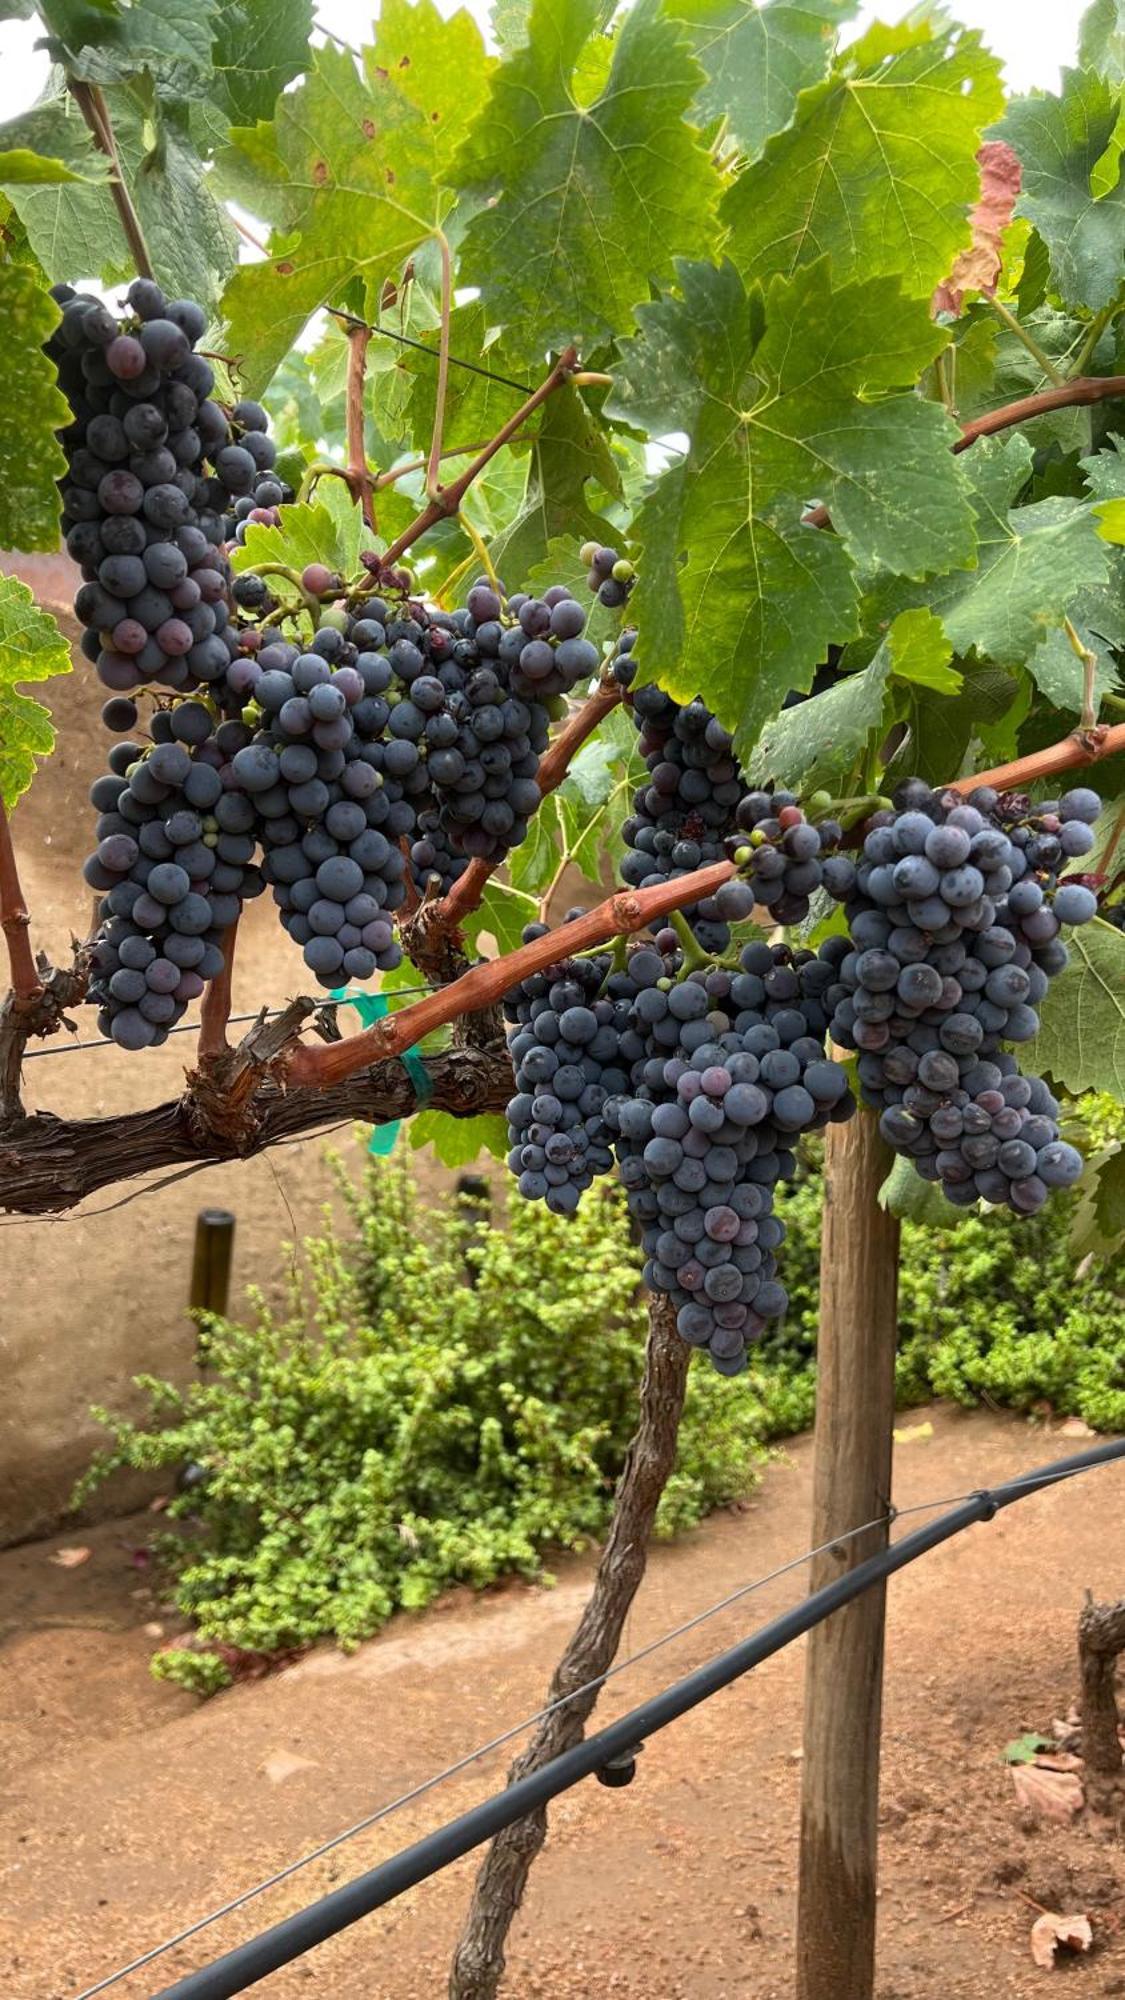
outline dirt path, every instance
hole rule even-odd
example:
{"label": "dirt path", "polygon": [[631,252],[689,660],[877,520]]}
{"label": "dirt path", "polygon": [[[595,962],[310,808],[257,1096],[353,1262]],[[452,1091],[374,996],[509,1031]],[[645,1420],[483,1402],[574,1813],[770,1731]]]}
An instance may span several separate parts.
{"label": "dirt path", "polygon": [[[49,1564],[50,1543],[0,1556],[0,1602],[11,1627],[0,1657],[0,1988],[5,2000],[61,2000],[531,1711],[589,1586],[590,1561],[568,1562],[553,1593],[517,1585],[477,1600],[459,1592],[420,1618],[402,1618],[350,1660],[325,1649],[267,1681],[245,1684],[204,1706],[146,1675],[154,1603],[128,1552],[152,1517],[87,1532],[95,1558],[70,1573]],[[1074,1625],[1082,1588],[1120,1594],[1125,1468],[1111,1467],[1035,1497],[936,1552],[892,1583],[883,1809],[879,2000],[1008,2000],[1041,1992],[1027,1947],[1034,1902],[1091,1915],[1097,1951],[1056,1973],[1085,1995],[1125,1994],[1125,1940],[1119,1934],[1125,1859],[1109,1822],[1062,1827],[1022,1821],[999,1751],[1007,1740],[1065,1711],[1074,1690]],[[553,1808],[551,1837],[513,1939],[507,1995],[529,2000],[782,2000],[791,1994],[802,1648],[794,1647],[650,1743],[633,1788],[614,1794],[588,1782]],[[626,1638],[630,1651],[806,1545],[812,1450],[804,1438],[768,1473],[759,1497],[657,1554]],[[320,1991],[334,2000],[437,2000],[473,1864],[469,1859],[254,1990],[278,2000]],[[504,1761],[496,1756],[369,1833],[115,1990],[145,1996],[496,1789]],[[1075,1439],[1001,1416],[936,1408],[907,1421],[933,1421],[933,1436],[899,1446],[894,1490],[899,1503],[960,1493],[1074,1449]],[[604,1697],[607,1720],[796,1599],[801,1583],[791,1576],[625,1675]]]}

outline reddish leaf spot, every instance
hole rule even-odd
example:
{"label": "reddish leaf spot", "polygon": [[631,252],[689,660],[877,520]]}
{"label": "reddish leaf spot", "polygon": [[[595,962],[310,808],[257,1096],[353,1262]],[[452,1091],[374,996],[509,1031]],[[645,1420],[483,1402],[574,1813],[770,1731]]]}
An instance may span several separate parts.
{"label": "reddish leaf spot", "polygon": [[403,69],[410,67],[410,59],[408,55],[404,55],[400,58],[399,67]]}
{"label": "reddish leaf spot", "polygon": [[396,180],[396,176],[393,170],[388,168],[386,172],[386,180],[388,185],[394,185]]}
{"label": "reddish leaf spot", "polygon": [[374,72],[375,76],[382,81],[386,81],[389,77],[389,73],[386,68],[380,66],[376,66]]}
{"label": "reddish leaf spot", "polygon": [[315,183],[322,186],[327,182],[329,175],[328,164],[323,160],[317,160],[313,167],[313,176]]}
{"label": "reddish leaf spot", "polygon": [[377,129],[374,122],[369,119],[363,119],[361,128],[365,137],[370,140],[375,138]]}
{"label": "reddish leaf spot", "polygon": [[275,273],[279,275],[292,275],[294,268],[293,262],[287,260],[282,260],[275,264]]}
{"label": "reddish leaf spot", "polygon": [[441,115],[439,110],[435,110],[430,114],[431,122],[436,123],[440,122]]}

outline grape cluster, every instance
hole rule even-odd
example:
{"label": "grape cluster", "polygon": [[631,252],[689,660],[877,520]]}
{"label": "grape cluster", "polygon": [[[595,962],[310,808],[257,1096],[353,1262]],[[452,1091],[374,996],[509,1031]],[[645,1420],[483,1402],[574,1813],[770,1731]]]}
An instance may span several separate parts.
{"label": "grape cluster", "polygon": [[399,964],[402,955],[390,919],[405,899],[406,861],[398,842],[414,828],[415,806],[408,793],[410,773],[392,774],[382,734],[389,711],[385,696],[393,674],[385,652],[358,649],[334,625],[325,625],[305,650],[284,639],[273,640],[242,664],[240,676],[254,704],[243,715],[259,718],[256,729],[246,718],[232,725],[229,784],[240,797],[261,840],[264,872],[287,932],[302,948],[305,962],[321,983],[331,987],[348,978],[363,980]]}
{"label": "grape cluster", "polygon": [[722,1373],[735,1374],[745,1365],[747,1347],[786,1306],[774,1254],[785,1232],[772,1211],[772,1186],[793,1173],[797,1135],[850,1115],[854,1107],[842,1067],[825,1059],[826,995],[834,968],[811,953],[757,943],[744,947],[736,970],[718,966],[686,972],[672,932],[666,952],[643,944],[617,969],[610,954],[567,960],[524,981],[506,1000],[517,1089],[509,1107],[509,1163],[522,1193],[562,1213],[573,1212],[585,1188],[616,1159],[647,1256],[645,1280],[671,1296],[683,1338],[707,1350]]}
{"label": "grape cluster", "polygon": [[632,563],[611,547],[601,546],[591,541],[582,546],[580,559],[588,566],[587,585],[604,608],[620,609],[626,603],[635,582],[635,571]]}
{"label": "grape cluster", "polygon": [[246,799],[222,786],[229,748],[222,740],[227,723],[213,733],[213,718],[202,702],[186,701],[153,716],[153,744],[117,743],[109,754],[110,771],[92,785],[98,845],[84,866],[85,880],[101,895],[99,932],[93,948],[90,998],[99,1006],[99,1029],[128,1050],[158,1045],[206,983],[223,971],[222,936],[239,915],[243,902],[263,889],[262,873],[253,865],[255,841]]}
{"label": "grape cluster", "polygon": [[206,325],[203,310],[191,300],[167,300],[155,282],[138,278],[127,293],[128,314],[121,323],[98,299],[56,286],[63,317],[48,344],[74,417],[61,435],[68,463],[61,489],[66,547],[84,575],[74,606],[83,628],[82,646],[105,686],[118,694],[151,683],[183,692],[223,676],[236,645],[229,631],[223,509],[249,469],[272,463],[273,445],[261,432],[248,432],[236,443],[226,413],[212,398],[215,377],[207,360],[193,350]]}
{"label": "grape cluster", "polygon": [[648,1286],[671,1295],[681,1336],[709,1353],[720,1373],[735,1374],[745,1365],[747,1347],[786,1309],[787,1296],[775,1273],[784,1226],[773,1213],[772,1188],[793,1173],[798,1135],[850,1116],[854,1107],[843,1068],[824,1057],[825,1011],[822,998],[832,972],[811,953],[756,943],[743,947],[739,969],[671,973],[672,960],[644,947],[631,955],[625,974],[610,974],[605,990],[629,999],[635,1020],[622,1052],[632,1056],[629,1091],[604,1107],[631,1212],[641,1228]]}
{"label": "grape cluster", "polygon": [[1070,1186],[1081,1174],[1082,1156],[1058,1135],[1059,1106],[1041,1079],[1024,1077],[1002,1043],[1026,1044],[1038,1031],[1037,1005],[1068,958],[1060,927],[1085,923],[1096,913],[1096,897],[1084,883],[1058,878],[1069,861],[1090,851],[1101,800],[1086,787],[1037,805],[981,787],[964,800],[955,792],[936,794],[919,781],[908,781],[896,795],[896,810],[874,815],[856,867],[839,856],[829,887],[845,902],[851,936],[829,940],[823,951],[834,966],[831,1033],[836,1042],[859,1051],[858,1077],[866,1101],[879,1109],[885,1138],[958,1207],[984,1199],[1028,1215],[1041,1207],[1053,1187]]}
{"label": "grape cluster", "polygon": [[[608,1098],[628,1089],[629,1076],[619,1045],[632,1017],[628,1002],[601,992],[612,962],[608,953],[565,960],[545,972],[530,976],[504,998],[505,1019],[517,1028],[509,1043],[517,1091],[507,1106],[510,1168],[525,1199],[542,1199],[554,1213],[573,1214],[583,1191],[612,1167],[614,1158],[603,1113]],[[524,928],[524,942],[546,934],[546,925],[534,924]]]}
{"label": "grape cluster", "polygon": [[[732,737],[700,699],[683,706],[649,683],[633,692],[632,710],[650,779],[634,793],[632,814],[625,821],[622,834],[629,850],[622,860],[621,877],[631,887],[649,886],[685,875],[725,858],[727,836],[735,829],[735,810],[746,789],[732,750]],[[729,931],[712,897],[683,911],[703,948],[722,953],[729,941]]]}

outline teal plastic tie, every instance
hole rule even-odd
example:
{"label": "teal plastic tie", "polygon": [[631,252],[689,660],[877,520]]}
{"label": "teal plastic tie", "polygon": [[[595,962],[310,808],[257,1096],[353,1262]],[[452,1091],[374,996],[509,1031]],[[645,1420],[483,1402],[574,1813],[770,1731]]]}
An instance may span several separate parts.
{"label": "teal plastic tie", "polygon": [[[359,1015],[363,1027],[368,1028],[389,1013],[389,1001],[384,993],[350,992],[346,989],[335,989],[329,997],[337,1003],[353,1006]],[[400,1058],[414,1088],[419,1104],[424,1103],[431,1094],[432,1084],[424,1062],[415,1048],[401,1052]],[[395,1147],[402,1121],[395,1119],[374,1126],[368,1148],[369,1153],[377,1157],[388,1157]]]}

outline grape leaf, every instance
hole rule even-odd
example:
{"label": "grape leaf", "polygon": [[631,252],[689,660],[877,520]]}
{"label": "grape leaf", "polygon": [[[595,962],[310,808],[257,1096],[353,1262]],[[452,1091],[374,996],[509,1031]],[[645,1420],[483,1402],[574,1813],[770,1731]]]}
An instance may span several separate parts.
{"label": "grape leaf", "polygon": [[398,280],[408,258],[445,218],[452,199],[440,186],[490,67],[477,28],[462,10],[443,22],[431,0],[385,0],[373,45],[363,50],[360,68],[350,54],[328,45],[313,52],[305,82],[279,99],[273,121],[235,130],[219,164],[224,189],[272,225],[267,261],[237,271],[223,299],[224,312],[250,388],[262,388],[316,309],[358,282],[369,319],[376,317],[384,281]]}
{"label": "grape leaf", "polygon": [[[232,225],[219,205],[183,122],[171,111],[160,120],[158,146],[153,146],[152,108],[141,85],[109,87],[106,92],[124,177],[131,190],[157,278],[173,296],[190,296],[210,306],[235,262],[236,238]],[[30,246],[51,280],[72,280],[78,273],[98,276],[107,284],[123,283],[134,273],[133,257],[124,236],[107,182],[100,175],[100,157],[72,100],[65,92],[45,98],[27,113],[0,128],[0,145],[10,149],[24,147],[65,162],[80,179],[68,184],[11,187],[8,191],[27,233]]]}
{"label": "grape leaf", "polygon": [[39,759],[51,753],[56,737],[50,714],[38,701],[18,691],[20,683],[44,681],[73,670],[69,647],[53,618],[35,604],[30,588],[12,576],[0,576],[0,800],[9,812],[33,780]]}
{"label": "grape leaf", "polygon": [[577,390],[568,386],[552,396],[542,409],[539,432],[529,458],[523,502],[515,519],[493,540],[490,551],[494,565],[510,589],[520,587],[533,570],[545,564],[553,543],[562,538],[580,545],[589,538],[602,542],[613,538],[613,526],[590,507],[585,487],[592,479],[612,494],[618,484],[618,470],[602,433]]}
{"label": "grape leaf", "polygon": [[865,628],[923,598],[942,619],[956,652],[973,651],[1005,666],[1020,667],[1087,591],[1104,588],[1111,572],[1108,555],[1095,530],[1095,504],[1059,496],[1016,508],[1011,503],[1026,485],[1031,472],[1032,448],[1022,436],[1002,440],[983,440],[964,458],[972,484],[972,504],[977,517],[978,561],[976,570],[943,576],[921,592],[899,579],[875,586],[869,602]]}
{"label": "grape leaf", "polygon": [[837,31],[856,12],[856,0],[749,0],[673,0],[668,11],[688,28],[695,55],[707,75],[693,108],[702,121],[726,116],[730,131],[749,160],[757,157],[768,139],[791,123],[799,92],[822,81],[831,63]]}
{"label": "grape leaf", "polygon": [[1125,1232],[1125,1148],[1115,1142],[1087,1161],[1070,1233],[1070,1247],[1076,1259],[1092,1253],[1096,1256],[1119,1252]]}
{"label": "grape leaf", "polygon": [[60,314],[33,264],[16,260],[0,264],[0,316],[5,330],[0,349],[0,547],[52,551],[59,545],[59,497],[55,482],[65,473],[66,459],[53,433],[70,422],[70,407],[58,386],[55,367],[41,349],[58,322]]}
{"label": "grape leaf", "polygon": [[[1084,699],[1084,669],[1063,627],[1056,627],[1029,653],[1026,664],[1035,685],[1054,708],[1080,715]],[[1104,648],[1104,641],[1112,637],[1117,642],[1125,637],[1121,606],[1106,592],[1087,592],[1080,611],[1074,607],[1070,618],[1083,644],[1093,651],[1096,659],[1092,687],[1095,713],[1100,706],[1103,696],[1117,688],[1118,676],[1114,659]]]}
{"label": "grape leaf", "polygon": [[1100,72],[1112,85],[1118,86],[1125,82],[1125,7],[1122,0],[1095,0],[1085,12],[1080,23],[1078,58],[1081,68]]}
{"label": "grape leaf", "polygon": [[549,794],[531,820],[525,840],[512,850],[508,858],[508,871],[512,887],[537,898],[555,873],[560,856],[557,802],[555,795]]}
{"label": "grape leaf", "polygon": [[103,179],[104,175],[97,172],[95,161],[90,162],[93,169],[89,177],[77,174],[62,160],[43,156],[25,147],[0,151],[0,186],[38,185],[73,182],[87,178],[93,181]]}
{"label": "grape leaf", "polygon": [[313,17],[312,0],[225,0],[217,20],[211,58],[215,72],[208,92],[214,104],[232,125],[246,125],[269,116],[281,89],[307,66]]}
{"label": "grape leaf", "polygon": [[522,892],[511,886],[492,879],[488,883],[480,907],[467,917],[462,927],[467,943],[478,950],[482,933],[493,937],[500,952],[506,954],[518,948],[522,941],[523,926],[538,916],[538,901],[536,896]]}
{"label": "grape leaf", "polygon": [[[952,426],[942,410],[912,394],[912,384],[945,339],[921,302],[889,301],[887,283],[854,284],[833,292],[826,260],[770,285],[763,333],[760,299],[747,296],[732,266],[680,265],[681,296],[639,308],[642,332],[622,346],[612,407],[628,418],[691,432],[689,451],[651,488],[635,526],[644,553],[632,611],[645,636],[645,669],[679,699],[701,694],[731,730],[744,757],[789,690],[806,688],[828,645],[856,635],[858,594],[852,558],[919,575],[973,559],[972,517],[948,447]],[[838,532],[832,536],[802,523],[802,509],[813,498],[825,501]]]}
{"label": "grape leaf", "polygon": [[1032,221],[1050,253],[1053,284],[1068,305],[1099,309],[1112,301],[1122,280],[1122,244],[1125,239],[1125,185],[1120,178],[1097,199],[1090,182],[1113,137],[1118,111],[1116,92],[1092,70],[1065,70],[1061,96],[1030,96],[1011,103],[996,133],[1011,145],[1022,163],[1022,189],[1016,212]]}
{"label": "grape leaf", "polygon": [[868,668],[845,675],[823,693],[783,711],[766,725],[750,760],[749,775],[756,785],[771,778],[806,795],[818,789],[834,790],[845,781],[864,751],[873,731],[883,728],[888,690],[894,677],[949,693],[960,691],[963,677],[948,666],[951,648],[939,620],[925,609],[904,612],[896,619]]}
{"label": "grape leaf", "polygon": [[647,295],[651,279],[670,275],[674,257],[709,239],[719,181],[700,137],[686,117],[702,76],[679,27],[662,16],[656,0],[638,0],[617,31],[608,79],[594,101],[584,102],[574,73],[590,36],[598,30],[603,0],[532,0],[528,42],[497,69],[484,107],[457,160],[458,185],[488,199],[469,224],[463,247],[463,282],[479,285],[489,319],[517,330],[527,354],[614,334],[632,325],[634,301]]}
{"label": "grape leaf", "polygon": [[442,1166],[452,1169],[463,1167],[475,1160],[483,1150],[502,1160],[508,1151],[507,1121],[502,1114],[490,1113],[461,1118],[444,1111],[421,1110],[410,1121],[410,1143],[415,1150],[430,1144]]}
{"label": "grape leaf", "polygon": [[269,564],[283,564],[299,572],[309,563],[317,562],[346,575],[356,571],[360,546],[373,540],[343,481],[333,479],[322,480],[316,502],[280,506],[278,526],[248,522],[244,545],[231,548],[231,562],[235,573]]}
{"label": "grape leaf", "polygon": [[97,84],[115,83],[144,70],[168,84],[190,82],[192,71],[209,80],[212,66],[211,53],[220,0],[131,0],[127,7],[91,9],[86,0],[41,0],[40,7],[52,52],[72,77]]}
{"label": "grape leaf", "polygon": [[[494,372],[484,375],[454,366],[450,368],[446,393],[443,432],[445,445],[479,447],[507,422],[530,392],[531,384],[520,387],[519,367],[499,340],[485,343],[490,329],[483,306],[478,299],[454,309],[450,319],[449,352]],[[429,447],[435,416],[439,335],[436,330],[421,335],[424,351],[404,350],[400,364],[411,386],[407,414],[410,432],[422,452]],[[500,374],[509,377],[508,381],[493,379]]]}
{"label": "grape leaf", "polygon": [[921,1177],[910,1160],[901,1155],[896,1158],[890,1173],[879,1189],[878,1198],[881,1207],[898,1217],[924,1227],[947,1231],[953,1222],[953,1210],[938,1188]]}
{"label": "grape leaf", "polygon": [[1065,935],[1071,962],[1052,984],[1040,1007],[1040,1030],[1030,1050],[1036,1068],[1049,1074],[1074,1095],[1086,1090],[1105,1091],[1125,1104],[1125,934],[1097,918],[1091,923]]}
{"label": "grape leaf", "polygon": [[983,132],[1003,108],[998,63],[981,47],[980,38],[939,16],[918,12],[895,28],[876,25],[841,54],[831,78],[801,95],[794,124],[769,142],[759,162],[732,182],[719,214],[731,231],[726,252],[749,279],[787,272],[830,252],[836,283],[879,275],[898,276],[907,295],[928,299],[970,237],[968,213],[980,190],[976,154]]}

